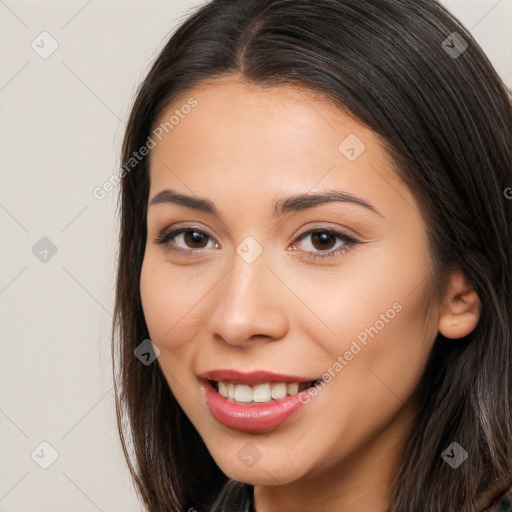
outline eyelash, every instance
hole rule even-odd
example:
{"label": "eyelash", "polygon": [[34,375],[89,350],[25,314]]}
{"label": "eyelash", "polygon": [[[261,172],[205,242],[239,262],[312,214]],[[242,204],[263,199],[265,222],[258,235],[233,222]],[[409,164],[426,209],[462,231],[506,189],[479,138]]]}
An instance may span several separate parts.
{"label": "eyelash", "polygon": [[[342,247],[334,250],[319,252],[306,251],[311,259],[331,257],[340,255],[346,252],[352,246],[361,242],[343,233],[327,228],[316,228],[305,232],[295,240],[301,241],[309,235],[320,233],[325,233],[333,236],[345,242]],[[205,235],[210,238],[215,238],[207,232],[190,226],[185,226],[166,232],[164,231],[154,238],[154,242],[163,246],[169,246],[171,250],[179,253],[186,254],[194,252],[200,252],[206,248],[202,248],[197,250],[191,249],[186,249],[171,247],[170,241],[180,234],[193,231]]]}

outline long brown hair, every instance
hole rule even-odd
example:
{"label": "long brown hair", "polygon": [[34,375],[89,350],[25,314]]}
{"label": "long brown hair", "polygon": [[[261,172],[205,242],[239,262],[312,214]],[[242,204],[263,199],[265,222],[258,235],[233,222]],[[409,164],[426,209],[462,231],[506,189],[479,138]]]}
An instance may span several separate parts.
{"label": "long brown hair", "polygon": [[[122,151],[123,166],[120,200],[120,231],[115,308],[112,341],[117,418],[123,449],[138,492],[149,511],[214,510],[223,511],[250,510],[251,486],[229,481],[212,459],[200,437],[173,396],[157,362],[146,366],[134,355],[135,348],[149,336],[141,305],[139,282],[145,246],[149,174],[147,157],[132,158],[147,142],[157,116],[178,95],[196,85],[229,73],[240,73],[247,82],[263,87],[285,84],[315,92],[351,114],[381,137],[395,164],[397,173],[414,193],[428,227],[429,241],[436,272],[432,279],[439,291],[448,268],[457,267],[465,274],[480,297],[481,315],[476,329],[462,340],[447,340],[438,334],[419,386],[424,403],[409,441],[388,512],[474,511],[476,496],[498,481],[512,480],[511,381],[512,271],[512,111],[510,95],[483,51],[461,23],[434,0],[215,0],[199,8],[182,23],[159,54],[138,90],[127,126]],[[454,470],[440,456],[453,440],[467,451],[468,460]]]}

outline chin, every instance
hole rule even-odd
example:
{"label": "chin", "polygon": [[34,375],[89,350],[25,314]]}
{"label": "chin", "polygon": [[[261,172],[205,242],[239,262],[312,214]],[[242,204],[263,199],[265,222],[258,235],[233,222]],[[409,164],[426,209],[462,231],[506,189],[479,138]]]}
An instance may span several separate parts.
{"label": "chin", "polygon": [[306,458],[302,466],[299,460],[290,460],[290,453],[293,453],[293,447],[289,448],[284,447],[278,451],[265,447],[265,441],[235,441],[230,438],[225,442],[229,443],[229,449],[218,444],[215,449],[209,451],[222,472],[234,480],[253,485],[283,485],[297,480],[307,473],[306,460],[311,464],[312,457]]}

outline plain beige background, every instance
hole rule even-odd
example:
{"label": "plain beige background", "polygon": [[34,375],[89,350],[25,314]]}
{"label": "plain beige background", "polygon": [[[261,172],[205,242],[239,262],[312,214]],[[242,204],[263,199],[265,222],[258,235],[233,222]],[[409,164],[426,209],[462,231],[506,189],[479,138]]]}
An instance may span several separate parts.
{"label": "plain beige background", "polygon": [[[117,225],[115,215],[117,188],[100,201],[91,193],[116,171],[124,125],[137,84],[179,20],[203,1],[183,0],[80,0],[56,1],[0,0],[0,120],[0,158],[1,176],[0,199],[0,329],[1,341],[0,374],[0,510],[4,512],[135,512],[143,510],[136,497],[123,457],[115,423],[110,354],[110,333],[114,280],[114,261]],[[512,87],[512,0],[444,0],[444,4],[464,22],[487,53],[508,85]]]}

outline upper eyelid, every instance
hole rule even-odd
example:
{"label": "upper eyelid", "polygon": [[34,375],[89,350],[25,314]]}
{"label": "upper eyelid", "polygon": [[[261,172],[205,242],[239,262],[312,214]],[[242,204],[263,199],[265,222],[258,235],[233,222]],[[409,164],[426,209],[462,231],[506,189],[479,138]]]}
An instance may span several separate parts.
{"label": "upper eyelid", "polygon": [[165,228],[159,232],[156,238],[162,238],[172,234],[173,236],[177,236],[183,232],[195,230],[205,234],[211,238],[217,240],[217,238],[210,231],[205,228],[193,225],[187,225],[175,227]]}

